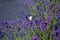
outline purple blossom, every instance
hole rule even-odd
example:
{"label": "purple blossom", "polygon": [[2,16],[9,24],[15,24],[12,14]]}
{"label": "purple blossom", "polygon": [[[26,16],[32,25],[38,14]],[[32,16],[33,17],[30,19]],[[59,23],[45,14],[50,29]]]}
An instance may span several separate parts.
{"label": "purple blossom", "polygon": [[4,28],[4,26],[0,26],[0,30],[3,30]]}
{"label": "purple blossom", "polygon": [[58,19],[59,18],[60,20],[60,12],[58,11],[56,11],[56,18]]}
{"label": "purple blossom", "polygon": [[39,8],[38,13],[40,16],[43,14],[43,8]]}
{"label": "purple blossom", "polygon": [[23,25],[24,29],[28,29],[29,27],[28,23],[26,23]]}
{"label": "purple blossom", "polygon": [[60,40],[59,37],[56,37],[55,40]]}
{"label": "purple blossom", "polygon": [[10,20],[12,21],[3,20],[2,22],[1,20],[1,25],[3,26],[10,25],[14,25],[14,21]]}
{"label": "purple blossom", "polygon": [[39,11],[40,7],[40,6],[37,2],[36,6]]}
{"label": "purple blossom", "polygon": [[59,33],[60,33],[60,28],[55,31]]}
{"label": "purple blossom", "polygon": [[5,20],[1,22],[1,26],[2,24],[4,26],[9,24],[9,22]]}
{"label": "purple blossom", "polygon": [[8,28],[8,30],[13,28],[14,22],[10,21],[5,21],[7,20],[3,21],[2,20],[1,25],[3,30],[6,29],[7,30]]}
{"label": "purple blossom", "polygon": [[49,9],[47,13],[46,12],[47,18],[46,19],[49,23],[51,19],[52,21],[53,15],[52,17],[52,13]]}
{"label": "purple blossom", "polygon": [[31,27],[34,26],[34,21],[29,21],[29,24]]}
{"label": "purple blossom", "polygon": [[4,31],[0,29],[0,37],[4,38],[5,36],[5,32]]}
{"label": "purple blossom", "polygon": [[43,20],[42,16],[41,18],[40,16],[39,21],[42,22]]}
{"label": "purple blossom", "polygon": [[54,36],[55,35],[55,31],[52,31],[51,34],[51,36]]}
{"label": "purple blossom", "polygon": [[35,36],[30,39],[32,40],[39,40],[39,38],[36,34]]}
{"label": "purple blossom", "polygon": [[50,0],[48,0],[47,5],[50,9],[51,4],[50,6]]}
{"label": "purple blossom", "polygon": [[46,4],[46,0],[42,0],[43,4],[47,5]]}
{"label": "purple blossom", "polygon": [[60,5],[57,1],[55,4],[55,8],[59,9],[60,7]]}
{"label": "purple blossom", "polygon": [[[54,24],[56,25],[53,26],[53,30],[51,34],[54,38],[60,37],[60,29],[59,25]],[[58,40],[57,38],[56,40]]]}
{"label": "purple blossom", "polygon": [[45,32],[47,28],[46,25],[47,27],[47,23],[48,22],[44,21],[40,24],[41,26],[41,28],[43,32]]}
{"label": "purple blossom", "polygon": [[20,20],[18,21],[20,25],[25,23],[26,22],[22,19],[18,19]]}
{"label": "purple blossom", "polygon": [[60,28],[56,25],[54,25],[53,29],[54,27],[54,30],[56,30]]}
{"label": "purple blossom", "polygon": [[40,21],[39,20],[35,20],[35,24],[38,26],[40,26]]}

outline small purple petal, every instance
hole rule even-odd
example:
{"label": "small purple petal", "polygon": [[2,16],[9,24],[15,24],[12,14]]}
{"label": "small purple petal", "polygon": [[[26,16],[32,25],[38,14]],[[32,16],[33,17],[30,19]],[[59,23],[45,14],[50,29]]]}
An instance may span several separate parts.
{"label": "small purple petal", "polygon": [[43,32],[45,32],[47,28],[46,29],[47,24],[46,21],[43,21],[41,24],[41,28]]}
{"label": "small purple petal", "polygon": [[29,25],[32,26],[34,25],[34,22],[33,21],[29,21]]}
{"label": "small purple petal", "polygon": [[39,20],[35,20],[35,23],[37,26],[40,25],[40,21]]}
{"label": "small purple petal", "polygon": [[41,17],[43,13],[43,8],[39,8],[38,13]]}
{"label": "small purple petal", "polygon": [[33,38],[30,39],[32,40],[39,40],[39,38],[36,34]]}
{"label": "small purple petal", "polygon": [[56,37],[55,40],[60,40],[59,37]]}
{"label": "small purple petal", "polygon": [[60,33],[60,29],[57,29],[56,32]]}

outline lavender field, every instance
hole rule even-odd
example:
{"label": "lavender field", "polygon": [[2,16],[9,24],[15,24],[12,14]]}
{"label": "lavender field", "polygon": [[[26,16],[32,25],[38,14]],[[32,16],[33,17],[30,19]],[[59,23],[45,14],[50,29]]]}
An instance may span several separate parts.
{"label": "lavender field", "polygon": [[[1,21],[0,22],[0,40],[60,40],[60,0],[23,0],[24,5],[22,4],[23,5],[19,5],[21,4],[20,0],[17,0],[17,6],[18,6],[23,9],[20,10],[20,12],[21,12],[19,17],[16,12],[15,14],[14,12],[14,16],[10,18],[13,18],[11,20],[7,20],[5,19]],[[24,8],[27,9],[28,10],[24,10]],[[17,10],[16,9],[16,11],[17,11]],[[9,16],[8,15],[8,17],[9,17]],[[21,16],[21,17],[20,18],[20,16]],[[23,8],[22,8],[22,7],[23,7]]]}

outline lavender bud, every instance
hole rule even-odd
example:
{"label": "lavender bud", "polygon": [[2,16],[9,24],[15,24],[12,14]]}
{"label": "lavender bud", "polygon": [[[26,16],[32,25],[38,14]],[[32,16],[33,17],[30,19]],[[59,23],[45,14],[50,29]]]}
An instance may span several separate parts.
{"label": "lavender bud", "polygon": [[32,40],[39,40],[39,38],[36,34],[33,38],[30,39]]}

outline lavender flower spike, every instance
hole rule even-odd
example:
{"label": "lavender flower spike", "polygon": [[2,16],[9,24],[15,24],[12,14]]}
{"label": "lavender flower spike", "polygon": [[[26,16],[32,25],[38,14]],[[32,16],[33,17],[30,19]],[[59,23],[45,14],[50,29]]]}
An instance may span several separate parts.
{"label": "lavender flower spike", "polygon": [[30,39],[32,40],[39,40],[39,38],[36,34],[33,38]]}

